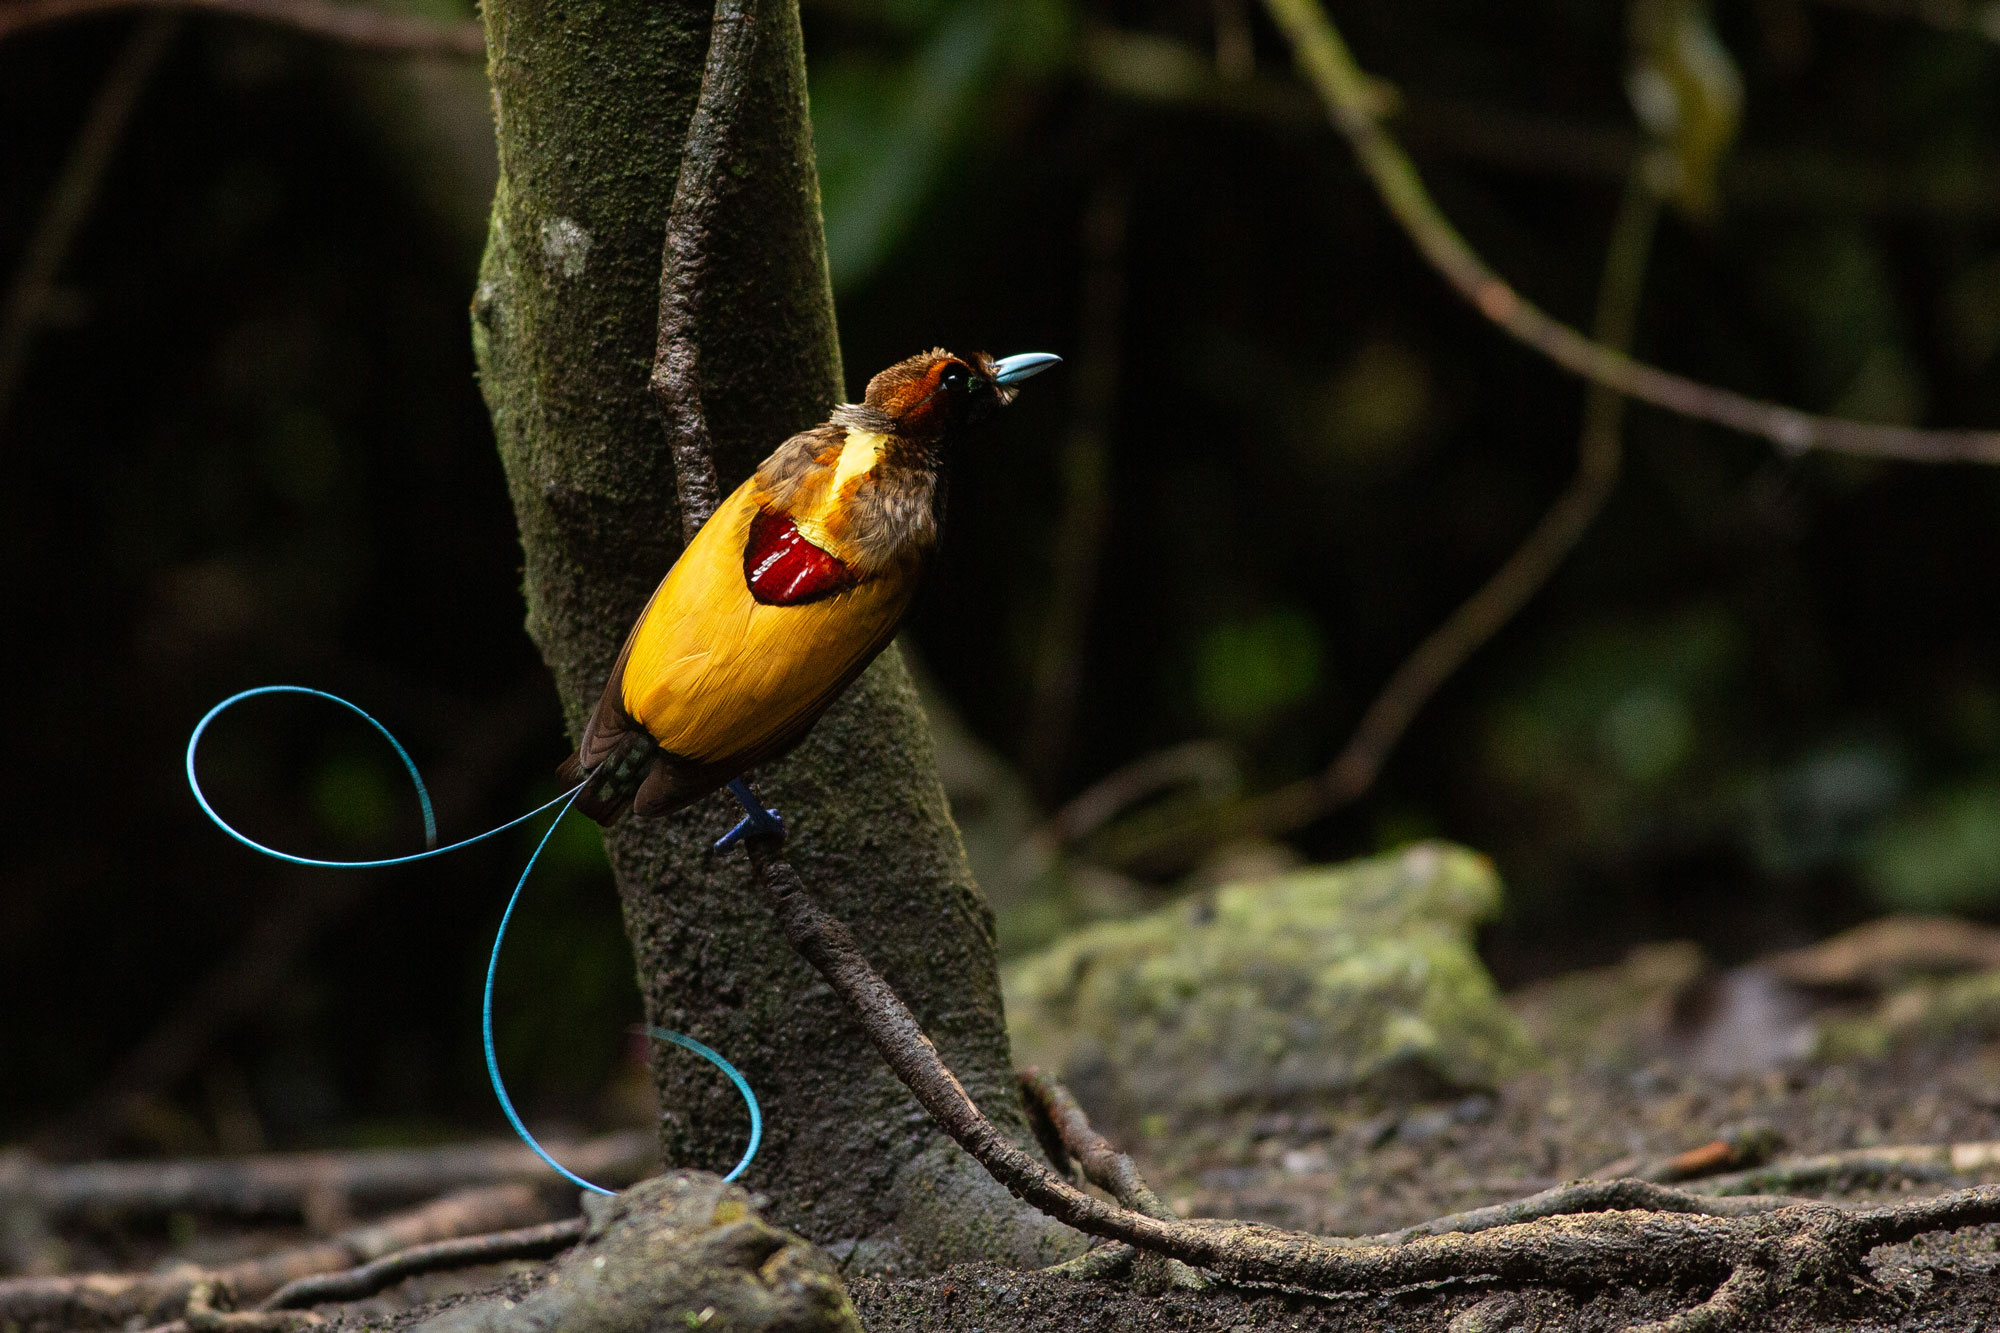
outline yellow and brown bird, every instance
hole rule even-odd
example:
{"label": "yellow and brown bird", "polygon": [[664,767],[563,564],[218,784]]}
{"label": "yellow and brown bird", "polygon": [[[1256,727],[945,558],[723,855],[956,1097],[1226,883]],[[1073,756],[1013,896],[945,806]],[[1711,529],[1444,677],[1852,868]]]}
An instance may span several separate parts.
{"label": "yellow and brown bird", "polygon": [[611,824],[629,810],[645,816],[670,813],[727,784],[750,813],[718,846],[749,834],[781,835],[782,823],[753,799],[742,774],[793,749],[840,693],[891,640],[907,614],[940,535],[943,472],[964,433],[1012,400],[1019,383],[1059,361],[1037,352],[999,359],[931,350],[896,364],[870,380],[863,402],[836,407],[829,421],[787,439],[708,519],[655,591],[627,639],[564,775],[584,784],[576,805],[600,823]]}

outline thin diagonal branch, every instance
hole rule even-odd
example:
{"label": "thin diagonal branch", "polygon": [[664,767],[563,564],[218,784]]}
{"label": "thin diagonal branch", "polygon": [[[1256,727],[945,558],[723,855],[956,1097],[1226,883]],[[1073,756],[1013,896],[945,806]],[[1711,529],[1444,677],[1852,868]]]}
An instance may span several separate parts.
{"label": "thin diagonal branch", "polygon": [[1789,454],[1815,449],[1928,462],[2000,462],[2000,432],[1916,429],[1815,415],[1706,384],[1651,366],[1583,335],[1525,299],[1488,266],[1436,207],[1410,158],[1380,122],[1380,96],[1317,0],[1265,0],[1267,9],[1291,43],[1299,63],[1390,212],[1432,267],[1494,324],[1570,372],[1663,409],[1765,438]]}
{"label": "thin diagonal branch", "polygon": [[[1250,830],[1266,834],[1300,826],[1359,797],[1373,786],[1387,757],[1434,694],[1539,591],[1576,546],[1615,488],[1622,465],[1623,395],[1594,380],[1587,391],[1576,470],[1567,488],[1497,571],[1416,647],[1374,698],[1342,750],[1322,773],[1254,801],[1245,816]],[[1631,175],[1607,251],[1594,330],[1598,344],[1622,356],[1631,343],[1662,202],[1646,182],[1643,162]]]}
{"label": "thin diagonal branch", "polygon": [[478,21],[443,22],[382,12],[357,3],[340,3],[335,0],[15,0],[0,10],[0,40],[28,28],[128,8],[208,12],[280,26],[318,38],[385,54],[436,55],[463,58],[484,58],[486,44]]}

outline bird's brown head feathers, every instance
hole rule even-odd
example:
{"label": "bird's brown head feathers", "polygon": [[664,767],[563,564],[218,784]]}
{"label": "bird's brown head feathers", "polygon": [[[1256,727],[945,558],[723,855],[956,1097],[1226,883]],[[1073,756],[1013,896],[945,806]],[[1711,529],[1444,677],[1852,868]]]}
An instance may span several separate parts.
{"label": "bird's brown head feathers", "polygon": [[1014,398],[1019,389],[995,380],[995,359],[982,352],[961,356],[936,348],[894,364],[874,377],[868,385],[863,405],[884,415],[899,437],[927,443],[935,442],[987,418]]}

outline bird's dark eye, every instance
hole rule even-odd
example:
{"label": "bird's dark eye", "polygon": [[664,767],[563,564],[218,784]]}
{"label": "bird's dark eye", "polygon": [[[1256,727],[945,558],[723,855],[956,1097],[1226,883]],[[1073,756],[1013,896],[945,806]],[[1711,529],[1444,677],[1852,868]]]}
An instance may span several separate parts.
{"label": "bird's dark eye", "polygon": [[939,378],[939,388],[949,391],[956,392],[965,388],[967,383],[967,371],[962,365],[952,364],[944,369]]}

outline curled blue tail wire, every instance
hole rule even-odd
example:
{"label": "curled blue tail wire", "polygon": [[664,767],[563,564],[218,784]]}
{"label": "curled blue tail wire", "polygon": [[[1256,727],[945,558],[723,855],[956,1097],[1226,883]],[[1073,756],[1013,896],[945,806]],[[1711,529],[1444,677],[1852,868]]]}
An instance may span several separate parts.
{"label": "curled blue tail wire", "polygon": [[[493,998],[501,948],[515,909],[531,873],[558,826],[584,788],[582,783],[523,815],[477,835],[438,848],[435,817],[431,796],[407,750],[382,723],[353,703],[327,692],[303,686],[271,685],[238,692],[209,709],[191,733],[186,752],[186,776],[193,795],[206,816],[229,837],[262,854],[293,864],[323,868],[354,869],[387,867],[431,859],[486,840],[515,827],[556,806],[561,807],[531,854],[504,910],[489,957],[482,1002],[482,1043],[491,1086],[507,1120],[524,1143],[557,1174],[583,1189],[605,1195],[615,1193],[578,1176],[557,1162],[526,1128],[507,1093],[498,1065],[493,1030]],[[201,738],[217,717],[235,704],[254,697],[276,694],[298,694],[330,701],[364,719],[393,748],[416,790],[425,829],[426,851],[397,857],[346,861],[301,857],[259,843],[230,826],[211,805],[197,780],[196,757]],[[681,1046],[711,1062],[728,1077],[745,1100],[750,1119],[749,1142],[741,1158],[724,1179],[733,1182],[747,1170],[761,1145],[762,1121],[760,1103],[743,1075],[719,1053],[691,1037],[653,1025],[644,1029],[649,1036]]]}

